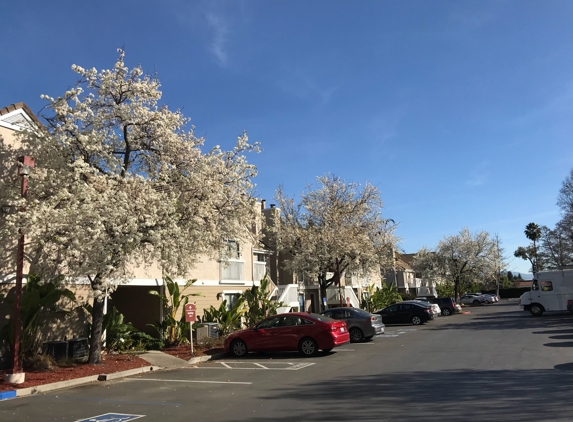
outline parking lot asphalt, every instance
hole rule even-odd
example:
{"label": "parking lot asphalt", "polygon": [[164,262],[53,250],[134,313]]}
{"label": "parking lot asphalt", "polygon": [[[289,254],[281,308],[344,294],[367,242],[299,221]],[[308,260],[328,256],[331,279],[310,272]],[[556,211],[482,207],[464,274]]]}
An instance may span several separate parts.
{"label": "parking lot asphalt", "polygon": [[470,309],[470,314],[441,317],[423,326],[387,326],[386,333],[369,342],[348,344],[313,358],[304,358],[294,353],[252,354],[240,359],[229,358],[196,364],[180,369],[148,373],[113,381],[0,402],[0,421],[125,421],[139,419],[143,421],[248,421],[399,420],[504,421],[572,420],[573,405],[569,399],[573,366],[573,316],[559,315],[535,318],[519,310],[515,302],[501,302],[497,304]]}

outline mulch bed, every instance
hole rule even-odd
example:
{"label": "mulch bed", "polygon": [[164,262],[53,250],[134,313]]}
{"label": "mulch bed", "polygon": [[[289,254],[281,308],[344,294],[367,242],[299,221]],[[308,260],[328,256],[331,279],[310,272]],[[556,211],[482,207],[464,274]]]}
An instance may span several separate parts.
{"label": "mulch bed", "polygon": [[194,351],[192,355],[190,345],[181,345],[162,349],[161,351],[168,354],[179,358],[184,360],[188,360],[194,357],[207,356],[211,356],[217,354],[224,353],[224,348],[220,347],[214,348],[210,348],[202,346],[194,346]]}
{"label": "mulch bed", "polygon": [[[98,365],[90,365],[86,363],[77,363],[54,366],[50,371],[25,371],[25,382],[21,384],[11,384],[3,381],[4,372],[0,370],[0,392],[31,387],[95,375],[114,373],[147,366],[151,366],[149,363],[136,355],[130,354],[102,354],[102,363]],[[221,347],[196,346],[192,355],[189,344],[162,349],[161,351],[184,360],[188,360],[194,357],[207,356],[224,353],[224,349]]]}
{"label": "mulch bed", "polygon": [[3,378],[4,372],[0,372],[0,392],[23,388],[33,387],[41,385],[101,374],[109,374],[142,367],[151,366],[148,362],[134,355],[111,355],[102,355],[102,363],[98,365],[90,365],[86,363],[78,363],[62,366],[56,366],[50,371],[41,372],[35,371],[25,371],[25,382],[21,384],[16,384],[4,383]]}

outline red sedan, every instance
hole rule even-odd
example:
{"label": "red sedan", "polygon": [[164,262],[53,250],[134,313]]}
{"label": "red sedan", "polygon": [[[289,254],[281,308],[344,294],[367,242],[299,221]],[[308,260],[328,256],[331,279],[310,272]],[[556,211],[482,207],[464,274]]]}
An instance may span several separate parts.
{"label": "red sedan", "polygon": [[305,356],[313,356],[317,354],[319,349],[328,352],[334,348],[350,341],[349,334],[344,321],[339,321],[317,314],[297,312],[276,315],[263,320],[251,328],[231,333],[225,340],[225,351],[239,357],[245,356],[249,352],[278,351],[298,351]]}

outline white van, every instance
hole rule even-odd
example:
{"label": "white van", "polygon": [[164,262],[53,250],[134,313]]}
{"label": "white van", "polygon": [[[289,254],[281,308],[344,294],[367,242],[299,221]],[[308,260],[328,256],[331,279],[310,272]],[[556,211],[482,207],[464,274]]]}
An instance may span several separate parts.
{"label": "white van", "polygon": [[544,312],[555,311],[568,311],[567,307],[568,301],[573,301],[573,269],[566,270],[546,271],[537,273],[537,278],[533,280],[531,290],[521,295],[519,303],[525,311],[530,311],[533,316],[541,316]]}

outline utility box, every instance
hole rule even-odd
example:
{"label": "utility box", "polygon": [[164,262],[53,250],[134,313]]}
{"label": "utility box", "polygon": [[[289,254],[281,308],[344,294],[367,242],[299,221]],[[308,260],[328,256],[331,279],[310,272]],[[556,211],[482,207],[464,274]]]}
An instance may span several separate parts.
{"label": "utility box", "polygon": [[208,323],[200,323],[201,327],[196,328],[196,339],[197,343],[200,343],[206,339],[209,338],[217,339],[219,336],[218,324],[216,323],[206,322]]}
{"label": "utility box", "polygon": [[68,357],[74,359],[83,359],[88,357],[89,353],[89,347],[87,338],[77,338],[68,340]]}
{"label": "utility box", "polygon": [[50,356],[55,360],[60,360],[66,358],[68,354],[68,341],[51,341],[43,343],[43,354]]}
{"label": "utility box", "polygon": [[215,339],[219,338],[219,330],[218,323],[210,322],[206,322],[208,323],[201,323],[204,325],[208,327],[208,336]]}

